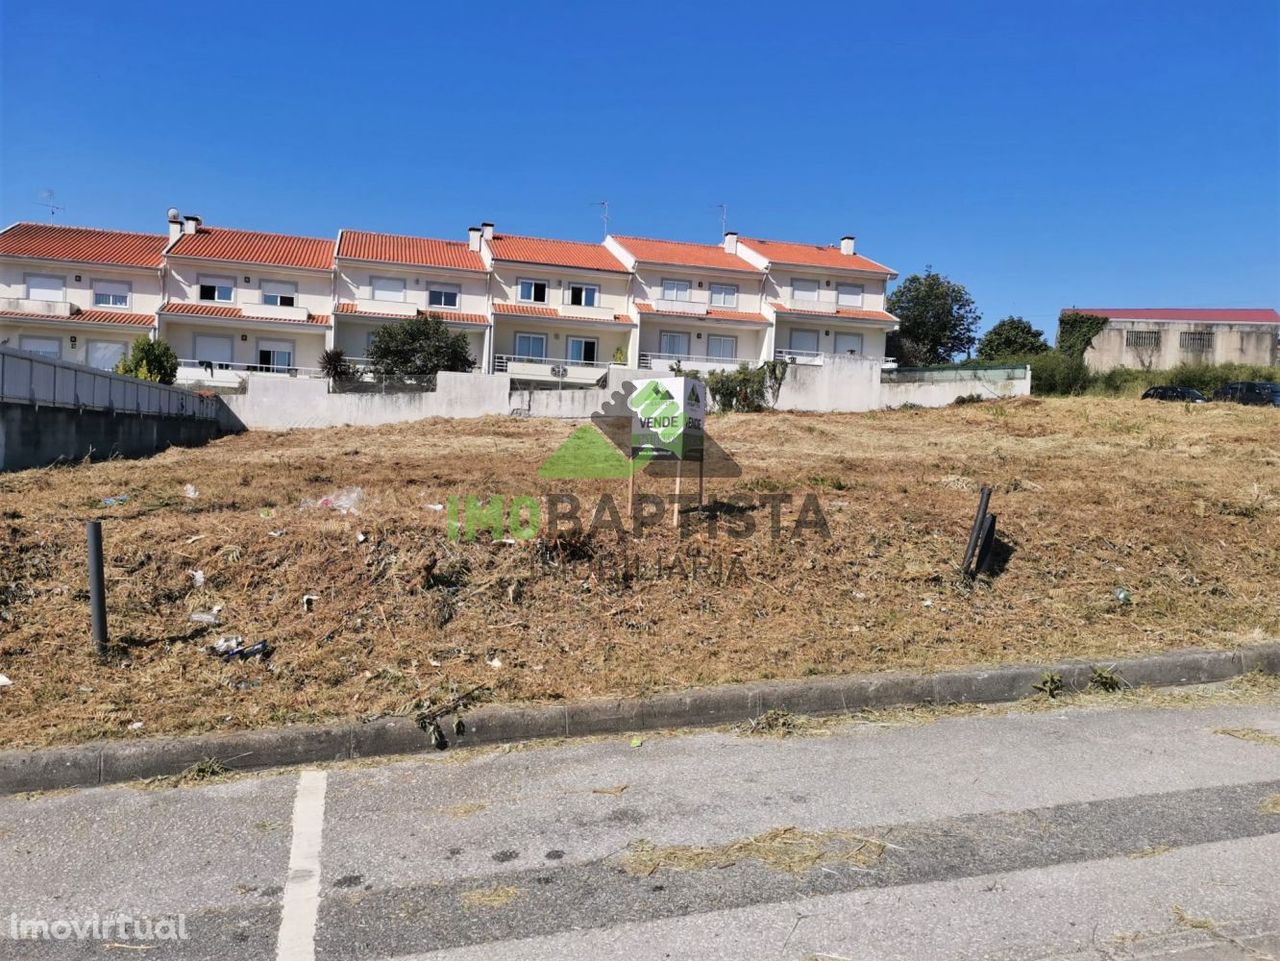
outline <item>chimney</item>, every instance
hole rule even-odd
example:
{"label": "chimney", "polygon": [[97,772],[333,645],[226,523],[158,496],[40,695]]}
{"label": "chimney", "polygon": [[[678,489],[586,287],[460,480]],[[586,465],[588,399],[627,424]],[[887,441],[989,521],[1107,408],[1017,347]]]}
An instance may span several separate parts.
{"label": "chimney", "polygon": [[188,215],[183,218],[183,233],[188,234],[195,234],[202,223],[202,219],[198,216],[194,215]]}
{"label": "chimney", "polygon": [[728,254],[733,255],[737,255],[738,233],[730,231],[724,233],[723,245],[724,251]]}
{"label": "chimney", "polygon": [[492,241],[494,234],[494,224],[490,222],[484,222],[481,226],[481,233],[485,241]]}
{"label": "chimney", "polygon": [[855,254],[855,237],[851,235],[847,235],[841,238],[840,247],[841,254],[849,256]]}
{"label": "chimney", "polygon": [[182,224],[182,217],[177,207],[170,207],[167,212],[169,241],[172,245],[181,235],[183,231]]}
{"label": "chimney", "polygon": [[481,227],[468,227],[468,247],[471,252],[479,252],[481,243]]}

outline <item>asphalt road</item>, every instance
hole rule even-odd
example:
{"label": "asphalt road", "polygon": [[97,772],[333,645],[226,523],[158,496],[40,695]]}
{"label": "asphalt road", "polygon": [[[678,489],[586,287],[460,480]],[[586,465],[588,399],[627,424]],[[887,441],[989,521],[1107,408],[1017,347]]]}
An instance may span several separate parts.
{"label": "asphalt road", "polygon": [[[513,960],[732,959],[736,961],[1175,958],[1181,960],[1280,958],[1280,814],[1265,813],[1268,799],[1280,793],[1280,728],[1280,703],[1174,709],[1137,708],[946,718],[919,727],[853,723],[810,738],[764,739],[722,734],[645,735],[638,747],[627,737],[266,774],[195,787],[159,790],[123,786],[0,800],[0,958]],[[121,914],[182,927],[182,940],[90,939],[13,940],[17,926],[31,921],[68,924]],[[816,834],[813,866],[793,872],[769,853],[757,861],[727,847],[785,826]],[[715,848],[712,857],[668,853],[675,865],[644,863],[646,845]],[[791,833],[754,851],[788,855]],[[1224,735],[1221,729],[1262,731],[1256,739]]]}

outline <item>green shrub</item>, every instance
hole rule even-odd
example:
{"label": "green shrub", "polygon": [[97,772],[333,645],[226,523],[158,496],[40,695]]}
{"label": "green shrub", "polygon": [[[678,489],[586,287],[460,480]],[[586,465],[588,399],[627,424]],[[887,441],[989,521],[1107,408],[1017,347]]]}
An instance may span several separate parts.
{"label": "green shrub", "polygon": [[147,335],[141,335],[134,342],[129,353],[119,361],[115,369],[115,373],[170,385],[175,382],[178,368],[178,359],[172,348],[162,340],[152,341]]}
{"label": "green shrub", "polygon": [[1028,364],[1031,368],[1031,392],[1037,395],[1068,395],[1082,393],[1089,384],[1090,376],[1082,357],[1069,355],[1058,349],[1018,359],[1017,362]]}
{"label": "green shrub", "polygon": [[1138,396],[1151,386],[1171,385],[1195,388],[1208,396],[1218,388],[1228,383],[1239,381],[1265,381],[1280,382],[1280,368],[1263,366],[1236,364],[1184,364],[1165,370],[1148,370],[1122,367],[1091,376],[1089,393],[1104,395]]}

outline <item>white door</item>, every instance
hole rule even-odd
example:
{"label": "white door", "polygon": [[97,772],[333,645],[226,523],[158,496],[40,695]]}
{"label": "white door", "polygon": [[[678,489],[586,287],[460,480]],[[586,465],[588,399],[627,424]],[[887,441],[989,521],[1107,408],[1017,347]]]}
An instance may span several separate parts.
{"label": "white door", "polygon": [[231,363],[233,347],[231,338],[226,336],[195,334],[194,339],[194,360],[203,363],[209,363],[222,368]]}
{"label": "white door", "polygon": [[21,350],[57,359],[61,357],[62,342],[60,338],[55,338],[31,336],[21,336],[19,346]]}
{"label": "white door", "polygon": [[568,360],[579,363],[594,364],[597,358],[597,340],[593,338],[569,337],[567,341],[568,345]]}
{"label": "white door", "polygon": [[863,351],[863,335],[859,333],[835,333],[834,338],[834,352],[840,354],[847,353],[861,355]]}
{"label": "white door", "polygon": [[659,353],[682,356],[688,356],[690,348],[690,335],[686,332],[679,332],[661,331],[660,336]]}
{"label": "white door", "polygon": [[114,370],[118,362],[125,356],[127,345],[122,342],[89,340],[87,344],[87,364],[92,367],[110,371]]}
{"label": "white door", "polygon": [[789,348],[794,351],[817,353],[819,348],[819,336],[817,330],[792,329],[790,333]]}

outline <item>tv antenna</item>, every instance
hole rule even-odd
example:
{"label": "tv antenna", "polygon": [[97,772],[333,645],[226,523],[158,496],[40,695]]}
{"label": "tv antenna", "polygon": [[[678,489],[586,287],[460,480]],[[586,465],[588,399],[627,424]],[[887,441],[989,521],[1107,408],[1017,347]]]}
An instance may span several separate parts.
{"label": "tv antenna", "polygon": [[591,206],[596,206],[602,208],[602,218],[604,225],[605,236],[609,235],[609,202],[605,200],[591,204]]}
{"label": "tv antenna", "polygon": [[721,203],[716,205],[720,211],[721,231],[721,235],[727,232],[727,219],[728,205],[725,203]]}
{"label": "tv antenna", "polygon": [[37,205],[47,208],[49,212],[49,222],[53,225],[56,214],[65,210],[64,206],[58,205],[55,201],[55,192],[51,189],[45,189],[40,191],[40,200],[33,202]]}

